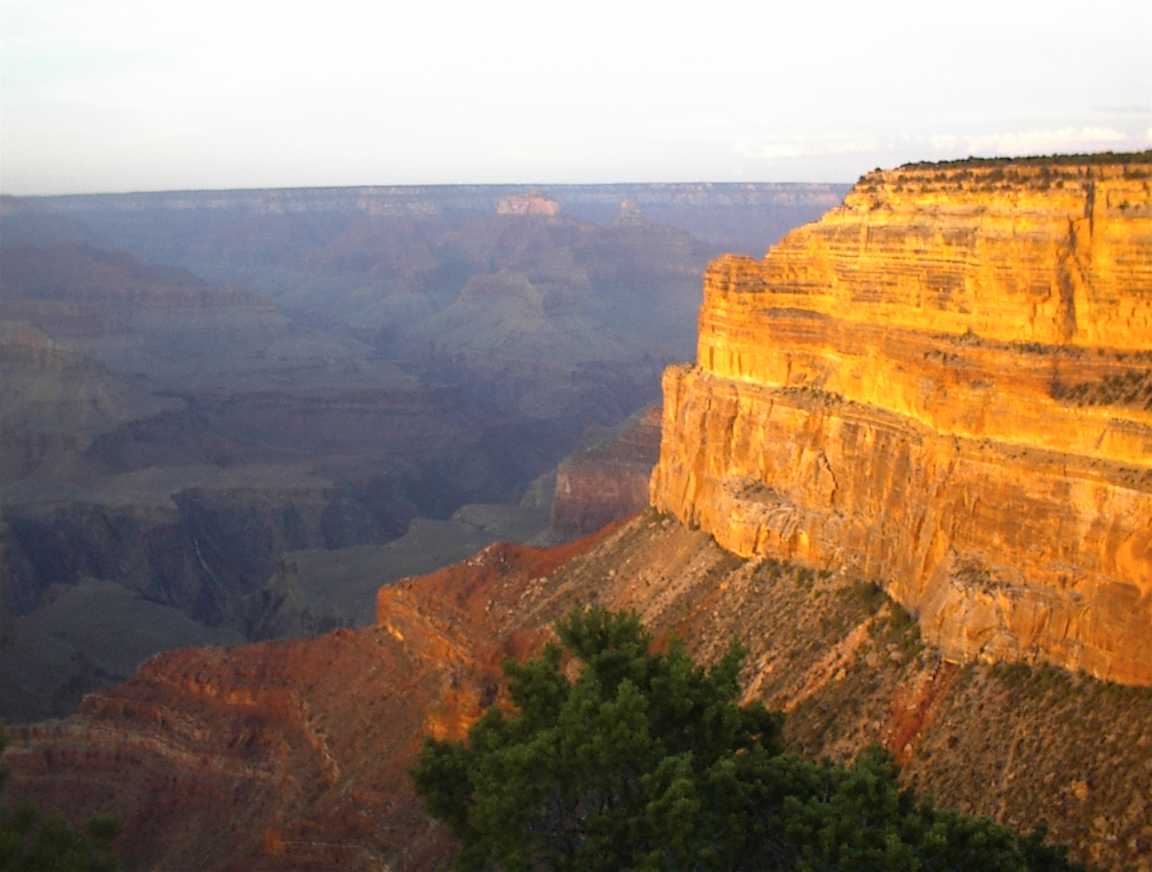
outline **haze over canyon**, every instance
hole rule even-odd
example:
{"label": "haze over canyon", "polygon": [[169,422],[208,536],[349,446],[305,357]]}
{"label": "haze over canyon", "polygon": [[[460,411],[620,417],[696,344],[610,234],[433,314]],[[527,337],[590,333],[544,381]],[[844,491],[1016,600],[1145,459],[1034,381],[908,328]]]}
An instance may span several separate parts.
{"label": "haze over canyon", "polygon": [[[68,713],[86,690],[128,677],[139,662],[161,648],[306,634],[369,622],[378,585],[462,558],[496,538],[529,539],[585,532],[646,502],[646,478],[659,446],[654,426],[616,461],[602,445],[641,407],[657,401],[661,367],[690,353],[700,277],[708,259],[726,249],[751,251],[837,202],[844,188],[810,185],[644,185],[539,188],[482,186],[276,190],[0,199],[0,431],[0,716],[17,720]],[[564,467],[552,534],[553,468],[574,449],[581,453]],[[632,482],[607,498],[581,483],[617,478]]]}
{"label": "haze over canyon", "polygon": [[452,837],[421,808],[407,773],[425,735],[457,739],[501,693],[500,661],[535,653],[573,605],[634,609],[662,641],[678,635],[698,660],[715,663],[733,638],[744,644],[743,695],[785,712],[789,748],[843,762],[878,741],[902,764],[902,780],[945,805],[1026,830],[1043,822],[1081,863],[1152,871],[1152,152],[1139,153],[913,164],[867,173],[854,185],[671,185],[306,189],[3,199],[0,220],[0,366],[4,367],[0,566],[4,597],[0,702],[11,721],[10,792],[76,818],[109,811],[124,824],[118,846],[127,869],[433,869],[453,856]]}

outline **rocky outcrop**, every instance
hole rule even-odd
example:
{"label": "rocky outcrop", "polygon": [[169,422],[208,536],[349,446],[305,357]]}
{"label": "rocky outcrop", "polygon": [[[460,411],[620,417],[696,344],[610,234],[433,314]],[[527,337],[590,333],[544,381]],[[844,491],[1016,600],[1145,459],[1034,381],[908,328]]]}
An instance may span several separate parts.
{"label": "rocky outcrop", "polygon": [[524,194],[504,197],[497,203],[496,212],[500,215],[513,215],[547,217],[553,217],[559,213],[559,204],[553,199],[542,195]]}
{"label": "rocky outcrop", "polygon": [[[787,741],[807,754],[844,759],[877,740],[902,760],[905,778],[947,805],[1027,829],[1042,821],[1084,861],[1152,871],[1151,690],[1003,660],[1045,660],[1132,685],[1149,684],[1150,535],[1149,348],[1149,164],[1135,161],[912,168],[867,176],[839,210],[791,236],[762,261],[722,258],[708,271],[698,365],[666,372],[661,459],[652,481],[652,499],[687,523],[654,511],[559,550],[495,545],[460,564],[379,592],[376,626],[308,640],[162,653],[125,685],[91,694],[73,719],[18,728],[5,760],[13,772],[11,791],[78,817],[105,810],[122,819],[127,867],[221,870],[433,868],[452,848],[444,832],[424,817],[405,773],[423,735],[458,736],[499,693],[499,661],[536,650],[553,622],[575,604],[636,609],[660,637],[679,635],[696,658],[713,662],[735,637],[746,646],[745,694],[789,713]],[[563,312],[570,296],[555,293],[557,261],[532,257],[532,269],[498,271],[463,294],[469,312],[535,298],[534,318]],[[220,537],[241,539],[250,507],[223,512]],[[555,229],[562,220],[508,225]],[[916,622],[872,578],[916,613]],[[646,217],[661,203],[642,201]]]}
{"label": "rocky outcrop", "polygon": [[0,320],[0,484],[33,475],[74,469],[95,435],[139,415],[157,414],[173,403],[141,393],[129,380],[118,378],[67,343],[59,342],[26,322]]}
{"label": "rocky outcrop", "polygon": [[1123,683],[1152,685],[1152,401],[1152,157],[1140,154],[1108,163],[1047,162],[908,167],[864,176],[839,209],[789,235],[760,261],[724,256],[706,274],[697,364],[666,371],[662,453],[652,484],[653,502],[742,556],[779,557],[881,579],[891,595],[917,614],[926,637],[955,660],[1043,660]]}
{"label": "rocky outcrop", "polygon": [[565,537],[590,533],[610,523],[641,511],[648,505],[648,484],[652,469],[659,456],[661,414],[659,407],[649,407],[628,421],[616,435],[570,455],[557,468],[553,501],[551,529],[556,536]]}

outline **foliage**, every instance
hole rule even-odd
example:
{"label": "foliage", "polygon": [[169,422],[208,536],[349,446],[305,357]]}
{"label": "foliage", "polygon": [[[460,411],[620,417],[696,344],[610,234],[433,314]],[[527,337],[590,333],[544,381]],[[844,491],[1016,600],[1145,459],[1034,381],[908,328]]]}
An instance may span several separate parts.
{"label": "foliage", "polygon": [[[0,872],[113,872],[117,867],[109,848],[118,833],[118,824],[109,818],[97,817],[90,819],[83,832],[78,832],[62,819],[44,815],[30,804],[23,803],[11,808],[0,806]],[[0,791],[8,774],[0,767]],[[6,745],[6,737],[0,731],[0,754]]]}
{"label": "foliage", "polygon": [[1106,375],[1099,381],[1068,385],[1056,382],[1050,386],[1050,395],[1057,399],[1079,405],[1125,405],[1152,411],[1152,371],[1130,370],[1126,372]]}
{"label": "foliage", "polygon": [[431,813],[448,824],[463,843],[456,867],[465,870],[838,870],[1073,870],[1061,850],[1044,845],[1041,832],[1024,839],[992,822],[937,809],[898,785],[896,763],[878,747],[863,753],[850,768],[806,761],[783,751],[780,740],[782,717],[754,704],[739,706],[741,651],[734,645],[713,668],[698,667],[676,643],[665,652],[652,652],[650,637],[634,614],[593,609],[571,613],[556,628],[562,647],[550,644],[538,660],[505,664],[514,714],[493,706],[473,727],[464,743],[428,739],[412,775]]}
{"label": "foliage", "polygon": [[1117,152],[1109,151],[1088,153],[987,157],[970,156],[963,159],[953,159],[937,161],[918,161],[903,164],[897,169],[942,169],[993,166],[1009,164],[1024,165],[1103,165],[1140,162],[1152,160],[1152,150],[1144,150],[1129,152]]}

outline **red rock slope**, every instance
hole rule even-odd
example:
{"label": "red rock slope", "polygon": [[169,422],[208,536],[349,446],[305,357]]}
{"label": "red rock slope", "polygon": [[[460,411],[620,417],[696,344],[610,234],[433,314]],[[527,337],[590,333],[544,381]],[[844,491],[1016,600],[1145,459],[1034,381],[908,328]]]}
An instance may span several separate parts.
{"label": "red rock slope", "polygon": [[383,861],[402,869],[431,869],[449,846],[442,831],[424,817],[404,774],[424,734],[459,736],[495,694],[501,659],[522,652],[528,639],[511,620],[520,589],[593,544],[589,540],[547,550],[508,545],[493,545],[470,560],[419,580],[380,591],[381,626],[300,641],[273,642],[230,649],[189,649],[163,653],[148,661],[129,683],[87,696],[76,718],[14,729],[15,746],[8,762],[14,773],[14,793],[79,816],[103,808],[117,815],[126,827],[122,843],[129,868],[245,870],[256,869],[378,869]]}
{"label": "red rock slope", "polygon": [[108,809],[124,820],[127,867],[210,870],[425,870],[451,850],[444,832],[424,818],[404,774],[424,733],[456,736],[498,692],[497,665],[503,656],[524,654],[539,644],[551,623],[574,605],[598,601],[615,608],[636,608],[658,634],[680,633],[695,656],[710,660],[736,637],[750,650],[744,677],[749,695],[789,712],[789,740],[805,753],[846,758],[871,741],[885,742],[905,763],[905,776],[944,803],[1026,828],[1044,820],[1086,860],[1152,870],[1152,693],[1049,670],[949,664],[918,640],[916,625],[875,587],[838,575],[765,561],[742,561],[666,516],[648,513],[596,537],[548,550],[498,544],[451,568],[380,591],[379,627],[303,641],[165,653],[151,661],[127,684],[89,697],[77,718],[19,729],[8,757],[16,793],[80,815]]}

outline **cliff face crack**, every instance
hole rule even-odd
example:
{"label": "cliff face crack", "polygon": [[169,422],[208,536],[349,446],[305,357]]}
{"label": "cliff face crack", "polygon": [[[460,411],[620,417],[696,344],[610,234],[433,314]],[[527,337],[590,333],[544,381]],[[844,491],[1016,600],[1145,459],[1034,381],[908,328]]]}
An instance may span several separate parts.
{"label": "cliff face crack", "polygon": [[1078,280],[1082,283],[1082,271],[1077,259],[1078,238],[1077,221],[1069,218],[1067,240],[1062,253],[1057,278],[1057,284],[1060,300],[1057,318],[1061,338],[1066,342],[1071,342],[1076,334],[1077,323],[1076,318],[1076,285]]}
{"label": "cliff face crack", "polygon": [[831,463],[828,458],[826,451],[820,450],[818,456],[818,466],[827,476],[831,482],[831,489],[828,494],[828,504],[831,509],[835,510],[837,503],[837,497],[839,490],[839,484]]}
{"label": "cliff face crack", "polygon": [[1085,211],[1084,216],[1087,222],[1089,238],[1094,235],[1095,225],[1094,226],[1095,218],[1096,187],[1096,182],[1090,179],[1086,182],[1085,189]]}

